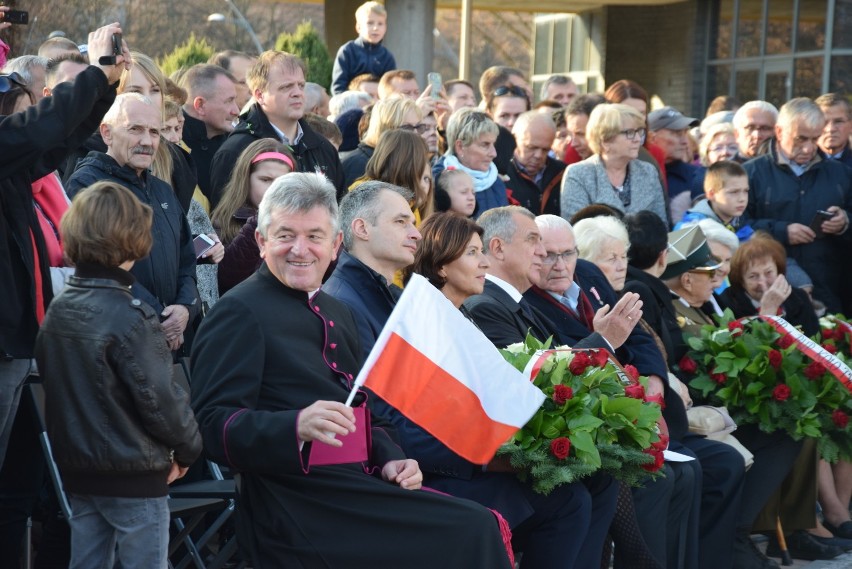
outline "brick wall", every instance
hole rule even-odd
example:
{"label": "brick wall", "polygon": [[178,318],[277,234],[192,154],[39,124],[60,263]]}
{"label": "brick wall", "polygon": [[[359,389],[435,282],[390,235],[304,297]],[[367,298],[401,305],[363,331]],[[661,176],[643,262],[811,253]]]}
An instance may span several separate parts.
{"label": "brick wall", "polygon": [[703,54],[696,44],[701,47],[704,29],[697,29],[698,0],[691,0],[663,6],[643,7],[608,7],[606,19],[606,57],[604,65],[604,76],[607,85],[619,79],[628,78],[638,82],[652,95],[657,95],[667,104],[693,116],[702,116]]}

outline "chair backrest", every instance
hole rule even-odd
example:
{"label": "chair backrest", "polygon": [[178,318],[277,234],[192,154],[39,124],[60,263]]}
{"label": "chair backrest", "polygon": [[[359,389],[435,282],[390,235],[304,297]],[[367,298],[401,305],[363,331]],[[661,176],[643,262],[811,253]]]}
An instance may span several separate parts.
{"label": "chair backrest", "polygon": [[59,503],[63,514],[67,520],[70,520],[72,514],[70,504],[65,493],[59,470],[54,458],[50,441],[47,434],[45,418],[45,394],[43,385],[39,383],[28,383],[24,392],[28,395],[38,420],[38,434],[47,465],[49,474],[58,498]]}

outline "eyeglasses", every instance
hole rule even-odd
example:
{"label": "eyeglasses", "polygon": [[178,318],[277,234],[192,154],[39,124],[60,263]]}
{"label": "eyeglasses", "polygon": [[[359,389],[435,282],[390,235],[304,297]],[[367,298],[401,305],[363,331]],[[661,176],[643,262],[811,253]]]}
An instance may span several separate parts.
{"label": "eyeglasses", "polygon": [[527,93],[522,88],[515,86],[502,86],[494,90],[491,97],[500,97],[510,95],[527,99]]}
{"label": "eyeglasses", "polygon": [[738,153],[739,149],[738,145],[733,144],[731,145],[721,145],[713,146],[708,148],[708,152],[719,153],[726,152],[734,154]]}
{"label": "eyeglasses", "polygon": [[631,141],[635,141],[638,137],[643,141],[647,133],[645,128],[636,128],[634,129],[628,129],[620,131],[620,134],[624,134],[627,139]]}
{"label": "eyeglasses", "polygon": [[579,255],[579,251],[578,247],[573,249],[564,251],[560,253],[548,253],[543,260],[544,265],[554,265],[561,258],[563,262],[568,263],[572,257]]}
{"label": "eyeglasses", "polygon": [[13,72],[9,74],[0,74],[0,93],[6,93],[18,86],[26,88],[27,84],[17,72]]}

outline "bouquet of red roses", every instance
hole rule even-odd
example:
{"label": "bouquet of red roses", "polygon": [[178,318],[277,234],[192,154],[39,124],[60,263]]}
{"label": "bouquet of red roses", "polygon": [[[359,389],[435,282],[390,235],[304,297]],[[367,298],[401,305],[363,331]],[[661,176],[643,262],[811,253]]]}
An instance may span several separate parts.
{"label": "bouquet of red roses", "polygon": [[[756,424],[766,433],[783,430],[796,441],[805,437],[816,438],[821,456],[831,462],[852,459],[852,433],[847,426],[852,403],[849,392],[830,371],[824,360],[807,355],[803,345],[817,346],[761,319],[735,320],[729,310],[718,319],[718,326],[703,326],[700,337],[689,338],[690,351],[677,365],[686,377],[692,377],[689,386],[701,394],[696,396],[713,405],[725,405],[737,424]],[[832,343],[823,343],[822,347],[833,354],[837,351]]]}
{"label": "bouquet of red roses", "polygon": [[529,335],[524,344],[514,344],[501,351],[505,359],[519,370],[531,375],[533,383],[548,397],[529,422],[498,450],[497,455],[507,457],[522,479],[530,481],[537,492],[547,494],[559,485],[573,482],[601,470],[628,484],[637,485],[653,475],[662,467],[666,438],[658,433],[657,423],[661,415],[659,402],[647,401],[645,397],[646,378],[640,377],[633,365],[620,370],[604,350],[572,350],[566,347],[549,350],[549,341],[544,345]]}

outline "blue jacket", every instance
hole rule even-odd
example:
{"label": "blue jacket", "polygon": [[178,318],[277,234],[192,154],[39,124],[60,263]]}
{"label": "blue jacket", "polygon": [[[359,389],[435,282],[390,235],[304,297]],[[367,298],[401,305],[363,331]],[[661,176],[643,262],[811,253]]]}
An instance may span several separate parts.
{"label": "blue jacket", "polygon": [[[508,205],[509,205],[505,183],[498,175],[491,187],[479,192],[475,192],[476,204],[476,208],[473,217],[477,217],[487,210]],[[432,170],[435,187],[437,187],[437,182],[440,175],[444,170],[444,158],[442,157],[433,165]]]}
{"label": "blue jacket", "polygon": [[332,94],[336,95],[346,91],[351,80],[361,74],[368,73],[380,77],[386,72],[396,69],[396,63],[393,54],[381,44],[370,44],[359,37],[346,43],[339,49],[334,62],[332,76]]}
{"label": "blue jacket", "polygon": [[827,235],[807,244],[791,245],[788,240],[787,229],[789,224],[798,223],[809,227],[818,210],[825,210],[831,206],[840,206],[852,220],[852,192],[849,169],[836,161],[822,159],[814,164],[800,176],[796,176],[788,165],[778,163],[777,145],[773,140],[768,153],[743,164],[749,178],[749,201],[746,213],[754,229],[767,231],[776,239],[785,245],[788,257],[795,259],[811,278],[814,284],[813,297],[824,302],[829,312],[838,312],[842,311],[840,299],[842,287],[849,285],[843,283],[842,274],[843,263],[839,262],[848,252],[852,231],[847,229],[842,235]]}
{"label": "blue jacket", "polygon": [[81,190],[98,181],[111,181],[130,189],[139,200],[153,209],[153,248],[148,257],[136,261],[130,272],[138,281],[132,288],[134,296],[150,305],[159,315],[167,305],[184,305],[188,309],[191,321],[198,311],[196,279],[196,258],[188,221],[171,187],[165,182],[146,172],[141,178],[131,167],[119,165],[111,156],[98,152],[91,152],[78,166],[66,183],[67,195],[72,199]]}
{"label": "blue jacket", "polygon": [[346,251],[341,251],[340,257],[333,273],[321,287],[324,292],[347,305],[351,311],[356,322],[364,358],[368,356],[380,333],[391,313],[402,291],[396,286],[388,283],[384,278]]}

